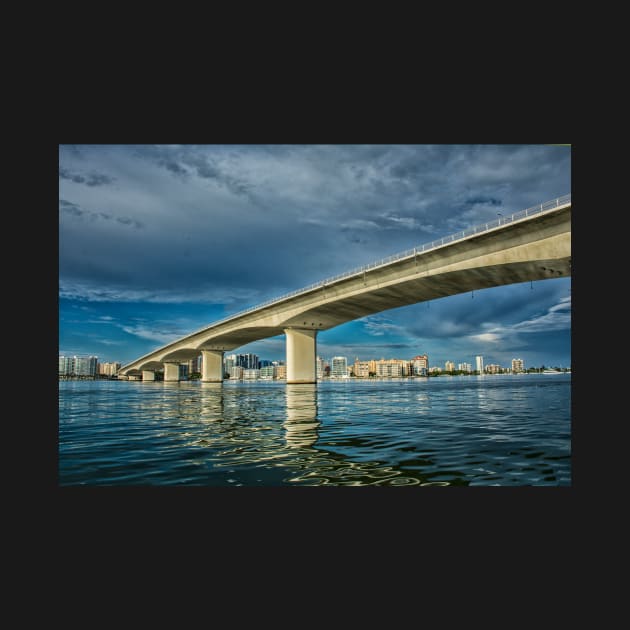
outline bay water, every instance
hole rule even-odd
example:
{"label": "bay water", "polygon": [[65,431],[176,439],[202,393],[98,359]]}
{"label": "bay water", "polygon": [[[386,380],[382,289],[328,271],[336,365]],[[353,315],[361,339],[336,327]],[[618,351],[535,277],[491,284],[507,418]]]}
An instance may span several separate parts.
{"label": "bay water", "polygon": [[259,486],[363,486],[367,485],[414,486],[571,486],[571,373],[467,376],[402,379],[327,379],[314,385],[288,385],[282,381],[225,381],[222,385],[192,381],[178,383],[102,380],[59,381],[58,483],[62,486],[77,485],[111,486],[128,485]]}

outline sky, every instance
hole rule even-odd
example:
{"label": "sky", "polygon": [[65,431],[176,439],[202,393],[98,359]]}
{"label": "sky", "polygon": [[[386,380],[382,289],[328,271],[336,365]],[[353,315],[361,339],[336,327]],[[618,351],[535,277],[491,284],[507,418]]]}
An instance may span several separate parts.
{"label": "sky", "polygon": [[[571,192],[571,147],[550,145],[59,145],[59,354],[97,355],[100,362],[115,361],[125,364],[169,342],[241,310],[359,266],[549,200]],[[430,366],[444,367],[445,361],[474,363],[475,355],[508,368],[513,358],[523,358],[526,367],[571,365],[571,278],[558,278],[491,288],[381,312],[317,334],[317,354],[323,357],[345,356],[349,359],[409,358],[428,353]],[[284,335],[238,347],[233,353],[256,353],[261,359],[286,360]]]}

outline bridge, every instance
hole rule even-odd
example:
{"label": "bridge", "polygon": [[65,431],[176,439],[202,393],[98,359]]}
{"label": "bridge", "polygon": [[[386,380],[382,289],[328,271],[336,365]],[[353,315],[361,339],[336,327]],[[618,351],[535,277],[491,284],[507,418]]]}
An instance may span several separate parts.
{"label": "bridge", "polygon": [[319,332],[362,317],[394,308],[485,288],[528,281],[571,276],[571,195],[565,195],[556,199],[457,233],[321,281],[234,314],[167,344],[121,367],[117,375],[140,376],[145,380],[155,380],[155,370],[164,368],[164,381],[179,381],[179,363],[202,355],[202,382],[219,382],[223,381],[223,354],[245,344],[285,333],[286,339],[287,383],[316,383],[316,337]]}

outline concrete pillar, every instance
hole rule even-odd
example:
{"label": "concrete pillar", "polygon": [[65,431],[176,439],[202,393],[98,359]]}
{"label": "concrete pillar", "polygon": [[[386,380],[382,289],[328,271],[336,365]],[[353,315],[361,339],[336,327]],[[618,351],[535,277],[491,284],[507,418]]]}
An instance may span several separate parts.
{"label": "concrete pillar", "polygon": [[179,382],[179,363],[164,363],[164,382]]}
{"label": "concrete pillar", "polygon": [[201,377],[202,382],[219,383],[223,381],[224,366],[223,365],[223,358],[224,352],[217,350],[202,350],[202,373]]}
{"label": "concrete pillar", "polygon": [[286,338],[287,374],[287,384],[298,383],[316,383],[316,330],[296,329],[285,329]]}
{"label": "concrete pillar", "polygon": [[142,380],[145,381],[154,381],[155,379],[155,372],[151,370],[143,370],[142,373]]}

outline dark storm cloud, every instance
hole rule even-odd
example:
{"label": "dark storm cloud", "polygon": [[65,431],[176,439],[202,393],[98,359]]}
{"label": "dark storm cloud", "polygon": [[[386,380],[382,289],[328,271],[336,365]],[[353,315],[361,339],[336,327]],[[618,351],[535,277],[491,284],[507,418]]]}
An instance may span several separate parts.
{"label": "dark storm cloud", "polygon": [[115,178],[109,176],[101,173],[93,172],[83,175],[79,173],[73,172],[65,168],[59,168],[59,177],[66,180],[69,180],[75,183],[83,183],[90,187],[100,186],[115,182]]}
{"label": "dark storm cloud", "polygon": [[181,176],[186,176],[190,173],[186,169],[179,165],[181,164],[171,160],[162,159],[158,160],[158,164],[164,167],[168,170],[176,175]]}
{"label": "dark storm cloud", "polygon": [[474,197],[465,200],[465,205],[471,205],[488,204],[494,206],[498,206],[502,205],[502,201],[491,197]]}
{"label": "dark storm cloud", "polygon": [[60,199],[59,204],[59,208],[61,212],[65,212],[77,216],[82,216],[87,213],[78,206],[78,205],[67,201],[63,199]]}
{"label": "dark storm cloud", "polygon": [[122,216],[115,216],[109,213],[103,212],[94,212],[83,209],[79,205],[60,198],[59,203],[59,211],[77,217],[84,217],[90,220],[100,219],[108,221],[114,221],[126,226],[130,226],[138,229],[143,227],[143,224],[131,218]]}
{"label": "dark storm cloud", "polygon": [[137,150],[137,154],[154,161],[157,165],[162,167],[179,177],[188,178],[193,174],[203,179],[212,180],[236,195],[244,195],[252,201],[256,201],[251,197],[251,185],[244,180],[230,173],[211,156],[207,155],[207,150],[201,148],[185,146],[181,147],[143,147]]}
{"label": "dark storm cloud", "polygon": [[[308,145],[248,146],[145,145],[129,147],[84,147],[81,162],[70,151],[62,153],[65,174],[109,172],[116,177],[117,187],[72,187],[72,202],[60,200],[60,210],[73,221],[62,221],[60,259],[70,276],[59,278],[76,294],[83,290],[86,296],[107,294],[166,301],[232,300],[234,307],[250,305],[248,299],[267,299],[494,218],[499,207],[504,215],[570,191],[570,151],[563,147],[515,146]],[[129,270],[125,282],[102,286],[77,264],[83,254],[118,272]],[[145,225],[141,238],[99,231],[98,224]],[[62,185],[73,180],[60,179],[60,197],[69,198]],[[466,315],[461,329],[475,328]]]}

